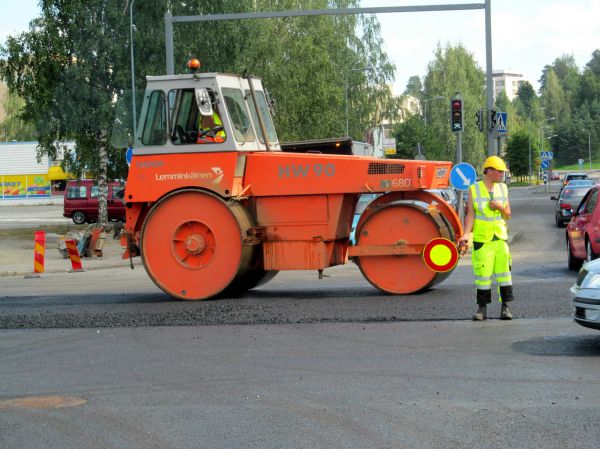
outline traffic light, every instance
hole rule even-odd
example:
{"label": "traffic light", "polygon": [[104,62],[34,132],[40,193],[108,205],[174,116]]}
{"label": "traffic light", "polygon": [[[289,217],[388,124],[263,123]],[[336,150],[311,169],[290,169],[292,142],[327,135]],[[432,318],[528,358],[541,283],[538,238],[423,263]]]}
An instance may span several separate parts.
{"label": "traffic light", "polygon": [[497,111],[492,109],[491,111],[490,109],[490,125],[489,129],[491,130],[495,130],[497,119]]}
{"label": "traffic light", "polygon": [[462,99],[455,98],[451,100],[451,126],[452,132],[463,132],[463,110]]}
{"label": "traffic light", "polygon": [[478,131],[483,132],[484,128],[484,114],[482,109],[479,109],[476,114],[476,122],[478,127]]}

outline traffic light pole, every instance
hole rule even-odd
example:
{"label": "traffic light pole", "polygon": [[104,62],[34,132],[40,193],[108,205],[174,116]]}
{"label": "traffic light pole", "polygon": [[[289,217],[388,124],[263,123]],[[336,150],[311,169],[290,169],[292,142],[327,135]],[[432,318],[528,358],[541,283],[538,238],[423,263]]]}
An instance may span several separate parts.
{"label": "traffic light pole", "polygon": [[[491,0],[485,0],[485,24],[486,46],[486,85],[487,111],[492,111],[494,108],[494,96],[492,72],[493,71],[492,60],[492,46],[491,42],[492,37],[491,28]],[[487,113],[487,142],[488,146],[487,151],[489,156],[498,154],[498,149],[496,146],[495,131],[492,125],[490,115],[491,114]]]}

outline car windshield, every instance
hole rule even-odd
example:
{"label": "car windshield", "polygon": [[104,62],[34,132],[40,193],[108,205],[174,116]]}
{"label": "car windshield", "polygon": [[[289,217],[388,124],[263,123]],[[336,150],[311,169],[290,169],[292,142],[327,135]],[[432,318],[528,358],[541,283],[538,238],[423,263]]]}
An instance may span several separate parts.
{"label": "car windshield", "polygon": [[594,182],[593,180],[583,179],[576,179],[578,180],[573,180],[568,182],[567,187],[576,186],[585,186],[589,185],[590,186],[594,184]]}
{"label": "car windshield", "polygon": [[565,179],[566,181],[577,180],[581,180],[588,179],[588,178],[586,174],[569,174],[571,175],[567,175]]}
{"label": "car windshield", "polygon": [[581,200],[589,190],[588,188],[582,187],[580,188],[566,188],[563,193],[561,199],[568,199],[572,201],[575,200]]}

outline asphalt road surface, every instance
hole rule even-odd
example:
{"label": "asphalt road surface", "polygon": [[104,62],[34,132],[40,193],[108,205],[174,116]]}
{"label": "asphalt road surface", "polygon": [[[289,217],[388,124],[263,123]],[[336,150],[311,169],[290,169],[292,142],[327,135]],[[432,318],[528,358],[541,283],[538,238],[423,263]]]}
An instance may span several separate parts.
{"label": "asphalt road surface", "polygon": [[[357,321],[361,322],[392,321],[469,320],[475,308],[472,270],[469,257],[464,257],[450,277],[430,290],[420,294],[407,296],[390,296],[380,293],[363,278],[356,266],[352,264],[325,270],[326,278],[319,280],[316,272],[281,272],[271,282],[238,298],[227,298],[214,301],[186,302],[172,300],[154,285],[140,264],[133,270],[121,267],[74,274],[70,273],[46,275],[44,279],[0,278],[0,328],[106,327],[169,325],[272,323],[295,323],[337,321]],[[511,189],[511,205],[514,217],[511,222],[514,288],[516,298],[514,309],[516,318],[554,318],[571,316],[569,289],[577,274],[567,269],[564,230],[556,227],[553,216],[554,201],[550,201],[550,193],[535,193],[525,188]],[[490,317],[499,316],[499,304],[495,302],[490,308]]]}
{"label": "asphalt road surface", "polygon": [[51,225],[72,223],[71,220],[62,216],[63,210],[63,205],[15,206],[11,206],[5,205],[0,208],[0,229],[10,229],[20,227],[36,227],[42,225]]}
{"label": "asphalt road surface", "polygon": [[[511,188],[514,276],[516,299],[514,321],[471,322],[474,305],[471,267],[467,257],[446,281],[425,293],[403,297],[379,294],[352,264],[324,271],[329,277],[319,280],[316,273],[280,273],[272,282],[239,298],[194,302],[172,301],[151,282],[140,265],[136,269],[110,268],[80,273],[55,273],[40,279],[0,278],[0,403],[0,448],[191,448],[223,449],[245,448],[597,448],[600,437],[600,333],[573,324],[568,290],[576,275],[566,267],[564,231],[554,225],[551,195]],[[499,304],[493,304],[491,315],[499,316]]]}

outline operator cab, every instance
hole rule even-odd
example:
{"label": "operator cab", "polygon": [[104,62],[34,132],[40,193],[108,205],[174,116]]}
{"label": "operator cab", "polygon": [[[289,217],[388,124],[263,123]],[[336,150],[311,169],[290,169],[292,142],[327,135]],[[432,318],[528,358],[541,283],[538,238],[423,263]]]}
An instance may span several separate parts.
{"label": "operator cab", "polygon": [[138,135],[134,154],[181,153],[238,151],[281,151],[269,110],[268,102],[261,81],[255,78],[246,78],[233,74],[211,73],[194,73],[189,74],[162,76],[148,76]]}

